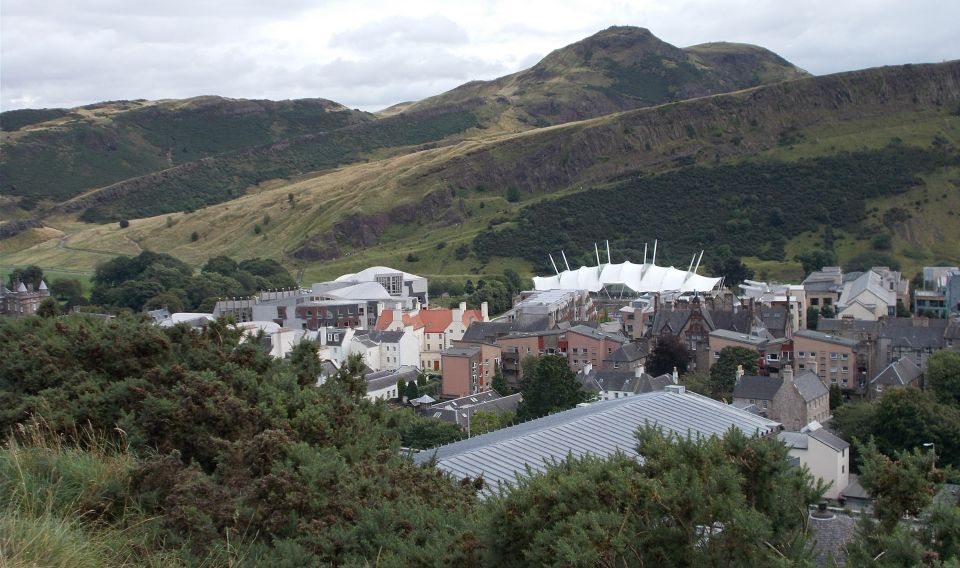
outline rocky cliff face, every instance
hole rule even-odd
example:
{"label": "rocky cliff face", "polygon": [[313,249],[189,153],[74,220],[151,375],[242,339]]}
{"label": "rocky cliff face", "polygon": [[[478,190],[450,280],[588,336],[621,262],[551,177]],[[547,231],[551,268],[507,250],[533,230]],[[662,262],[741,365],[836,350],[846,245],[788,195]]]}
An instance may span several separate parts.
{"label": "rocky cliff face", "polygon": [[786,82],[745,91],[640,110],[517,137],[456,158],[424,176],[462,187],[517,188],[530,193],[543,193],[578,184],[598,182],[635,171],[653,171],[710,160],[749,155],[776,146],[804,128],[819,124],[872,117],[943,105],[956,105],[960,98],[960,61],[938,64],[880,68]]}

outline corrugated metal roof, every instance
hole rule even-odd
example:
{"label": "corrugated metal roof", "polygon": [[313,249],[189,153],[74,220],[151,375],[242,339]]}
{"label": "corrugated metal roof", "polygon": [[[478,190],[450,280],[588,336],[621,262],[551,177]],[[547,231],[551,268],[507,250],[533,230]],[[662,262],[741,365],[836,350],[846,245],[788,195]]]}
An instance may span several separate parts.
{"label": "corrugated metal roof", "polygon": [[636,430],[648,423],[679,434],[721,435],[733,426],[750,435],[768,435],[780,430],[778,423],[689,392],[681,393],[660,391],[591,404],[416,454],[413,460],[421,464],[436,455],[438,467],[459,478],[484,476],[491,491],[501,482],[509,483],[529,468],[535,472],[543,471],[548,463],[563,459],[568,455],[580,456],[587,454],[607,456],[618,450],[635,457]]}

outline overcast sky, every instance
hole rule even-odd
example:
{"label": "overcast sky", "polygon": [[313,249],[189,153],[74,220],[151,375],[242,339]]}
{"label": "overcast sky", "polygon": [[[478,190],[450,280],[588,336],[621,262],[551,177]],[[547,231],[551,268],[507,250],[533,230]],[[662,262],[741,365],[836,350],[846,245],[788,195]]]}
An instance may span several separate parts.
{"label": "overcast sky", "polygon": [[377,110],[398,102],[431,96],[473,79],[490,79],[531,66],[548,53],[612,25],[645,26],[663,40],[681,47],[711,41],[747,42],[767,47],[814,75],[891,64],[931,62],[960,58],[960,1],[814,0],[644,0],[453,1],[195,0],[0,0],[0,105],[2,109],[76,106],[105,100],[180,98],[210,94],[232,97],[279,99],[321,97],[366,110]]}

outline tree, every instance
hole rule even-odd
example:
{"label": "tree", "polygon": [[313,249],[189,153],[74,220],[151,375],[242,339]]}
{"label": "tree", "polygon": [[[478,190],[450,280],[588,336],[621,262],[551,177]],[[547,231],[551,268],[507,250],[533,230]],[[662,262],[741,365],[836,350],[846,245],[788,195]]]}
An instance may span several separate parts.
{"label": "tree", "polygon": [[164,308],[168,309],[172,313],[184,312],[184,306],[182,297],[170,291],[166,291],[158,294],[148,299],[144,305],[144,310],[152,310]]}
{"label": "tree", "polygon": [[491,411],[481,411],[472,412],[470,419],[470,435],[475,436],[507,427],[513,424],[516,416],[514,412],[509,412],[499,413]]}
{"label": "tree", "polygon": [[834,309],[832,305],[826,304],[821,307],[820,312],[820,316],[827,319],[834,318],[836,314]]}
{"label": "tree", "polygon": [[335,377],[336,382],[344,386],[348,394],[356,401],[361,400],[366,394],[365,366],[362,355],[354,353],[348,356],[346,361],[339,370]]}
{"label": "tree", "polygon": [[935,467],[936,452],[923,448],[917,448],[911,451],[896,451],[893,459],[881,453],[873,439],[864,444],[858,444],[858,451],[860,458],[859,479],[864,488],[874,498],[874,511],[881,523],[888,531],[898,524],[905,515],[917,515],[930,504],[935,484],[944,482],[943,472]]}
{"label": "tree", "polygon": [[705,396],[713,396],[713,389],[710,374],[705,371],[699,371],[695,372],[689,372],[684,374],[679,377],[679,383],[684,386],[686,390]]}
{"label": "tree", "polygon": [[934,392],[942,402],[960,406],[960,353],[946,350],[942,350],[935,353],[928,359],[925,386]]}
{"label": "tree", "polygon": [[128,228],[130,224],[128,220],[124,219],[119,221],[119,227],[122,229]]}
{"label": "tree", "polygon": [[513,203],[520,201],[520,193],[517,187],[511,187],[507,189],[506,196],[507,201]]}
{"label": "tree", "polygon": [[759,354],[755,351],[746,347],[730,346],[722,349],[718,358],[710,370],[710,374],[715,396],[724,397],[731,396],[735,386],[737,369],[741,366],[745,375],[755,375],[758,371],[758,362]]}
{"label": "tree", "polygon": [[816,330],[818,323],[820,315],[820,310],[813,306],[808,306],[806,310],[806,315],[807,329]]}
{"label": "tree", "polygon": [[470,251],[470,247],[466,243],[462,243],[456,247],[455,252],[455,259],[461,261],[466,259],[469,255]]}
{"label": "tree", "polygon": [[[691,437],[669,434],[649,425],[638,431],[636,451],[645,458],[641,461],[621,453],[606,458],[570,456],[541,475],[524,476],[502,494],[491,496],[486,503],[483,536],[488,553],[484,564],[494,566],[785,566],[803,564],[805,557],[807,506],[821,496],[824,485],[815,483],[806,469],[788,466],[786,447],[773,439],[750,437],[733,428],[722,437]],[[704,527],[723,527],[719,531]]]}
{"label": "tree", "polygon": [[829,407],[831,411],[833,411],[840,407],[843,403],[843,395],[840,386],[836,384],[832,384],[829,390]]}
{"label": "tree", "polygon": [[36,265],[31,265],[25,268],[16,268],[9,274],[9,287],[13,290],[13,283],[18,280],[28,287],[32,286],[35,290],[39,288],[40,283],[44,277],[42,269]]}
{"label": "tree", "polygon": [[506,396],[512,393],[512,390],[505,379],[502,372],[501,366],[499,363],[495,363],[494,374],[491,383],[491,388],[502,396]]}
{"label": "tree", "polygon": [[[401,399],[406,396],[407,383],[402,377],[397,380],[396,388],[397,398]],[[410,400],[409,396],[406,400]]]}
{"label": "tree", "polygon": [[575,407],[578,404],[587,400],[588,395],[581,387],[566,358],[558,355],[546,355],[536,360],[529,370],[524,365],[524,374],[521,389],[523,399],[518,408],[518,417],[522,420],[528,420]]}
{"label": "tree", "polygon": [[36,313],[39,317],[52,318],[57,317],[60,313],[60,307],[59,303],[55,298],[47,297],[41,302],[37,308]]}
{"label": "tree", "polygon": [[675,367],[680,375],[687,371],[691,357],[690,353],[686,346],[675,336],[670,335],[657,338],[656,344],[649,357],[646,365],[649,373],[654,376],[671,373]]}
{"label": "tree", "polygon": [[895,270],[900,270],[900,264],[898,260],[888,253],[877,251],[866,251],[856,255],[845,262],[843,267],[846,272],[861,271],[867,271],[876,266],[885,266]]}
{"label": "tree", "polygon": [[523,281],[517,272],[510,268],[504,269],[503,274],[507,281],[509,291],[513,294],[515,294],[523,290]]}
{"label": "tree", "polygon": [[290,355],[290,363],[293,368],[296,375],[298,384],[302,386],[311,386],[316,384],[321,374],[322,366],[319,356],[319,346],[316,341],[306,340],[301,340],[292,349]]}
{"label": "tree", "polygon": [[194,242],[198,241],[199,237],[199,233],[197,231],[193,231],[191,234],[190,239],[193,243]]}
{"label": "tree", "polygon": [[725,285],[729,288],[734,289],[745,280],[753,278],[754,274],[753,270],[748,267],[736,256],[731,255],[721,257],[714,260],[711,264],[711,268],[713,273],[723,277]]}
{"label": "tree", "polygon": [[413,400],[420,397],[419,389],[416,381],[410,381],[406,386],[404,392],[407,400]]}
{"label": "tree", "polygon": [[815,249],[807,250],[794,256],[794,259],[802,264],[805,276],[824,267],[829,266],[835,266],[837,262],[836,254],[831,250]]}

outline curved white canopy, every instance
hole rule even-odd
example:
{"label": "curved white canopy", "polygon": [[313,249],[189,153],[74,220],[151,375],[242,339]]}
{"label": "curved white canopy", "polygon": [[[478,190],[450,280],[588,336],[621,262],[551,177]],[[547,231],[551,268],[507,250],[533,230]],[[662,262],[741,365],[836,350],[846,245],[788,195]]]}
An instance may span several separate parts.
{"label": "curved white canopy", "polygon": [[558,275],[544,277],[533,277],[534,287],[538,291],[559,289],[570,290],[576,289],[597,292],[609,285],[623,285],[637,293],[652,292],[704,292],[712,290],[720,283],[721,278],[708,277],[671,267],[662,267],[651,263],[637,264],[628,262],[561,271]]}

